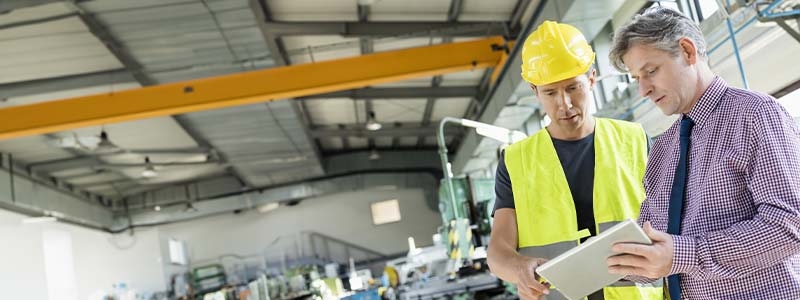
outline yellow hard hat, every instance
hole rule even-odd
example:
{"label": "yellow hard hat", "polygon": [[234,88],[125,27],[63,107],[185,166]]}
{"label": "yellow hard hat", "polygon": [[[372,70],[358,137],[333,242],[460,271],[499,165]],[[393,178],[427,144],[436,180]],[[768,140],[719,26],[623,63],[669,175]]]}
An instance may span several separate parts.
{"label": "yellow hard hat", "polygon": [[595,54],[583,35],[578,29],[570,25],[550,21],[546,21],[526,38],[522,50],[522,79],[534,85],[544,85],[575,77],[588,71],[595,58]]}

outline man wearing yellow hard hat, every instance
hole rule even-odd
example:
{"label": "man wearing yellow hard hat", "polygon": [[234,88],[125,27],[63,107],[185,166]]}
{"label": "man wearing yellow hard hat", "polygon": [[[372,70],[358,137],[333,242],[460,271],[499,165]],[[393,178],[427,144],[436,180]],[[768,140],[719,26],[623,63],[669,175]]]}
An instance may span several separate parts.
{"label": "man wearing yellow hard hat", "polygon": [[[636,219],[645,193],[641,182],[644,175],[648,148],[648,141],[642,126],[630,122],[592,117],[588,108],[593,102],[592,89],[595,83],[595,71],[592,67],[595,54],[583,35],[574,26],[546,21],[527,37],[522,49],[522,78],[527,81],[551,120],[549,126],[526,139],[507,147],[499,162],[496,178],[496,200],[493,229],[488,252],[488,263],[493,273],[505,280],[516,284],[522,299],[565,299],[562,295],[539,282],[534,270],[540,264],[579,244],[583,240],[628,218]],[[620,281],[590,295],[587,299],[662,299],[663,291],[661,287],[639,285],[628,281]]]}

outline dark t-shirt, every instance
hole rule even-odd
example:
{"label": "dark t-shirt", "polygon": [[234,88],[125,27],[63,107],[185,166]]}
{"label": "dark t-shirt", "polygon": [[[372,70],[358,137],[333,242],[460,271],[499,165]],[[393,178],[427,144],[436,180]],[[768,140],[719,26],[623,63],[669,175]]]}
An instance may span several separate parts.
{"label": "dark t-shirt", "polygon": [[[557,154],[565,174],[575,205],[577,216],[578,230],[588,229],[592,235],[596,235],[593,208],[593,193],[595,160],[594,137],[593,133],[582,139],[571,141],[552,139]],[[495,210],[502,208],[515,208],[511,182],[504,160],[504,153],[502,153],[498,163],[495,188],[496,195]]]}

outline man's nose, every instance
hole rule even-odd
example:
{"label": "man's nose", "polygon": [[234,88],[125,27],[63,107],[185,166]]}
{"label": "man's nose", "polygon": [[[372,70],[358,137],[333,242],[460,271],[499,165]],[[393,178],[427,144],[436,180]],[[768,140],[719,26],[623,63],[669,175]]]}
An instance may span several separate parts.
{"label": "man's nose", "polygon": [[562,97],[561,101],[559,101],[560,106],[559,108],[566,111],[567,110],[571,109],[573,106],[571,98],[567,93],[564,93]]}
{"label": "man's nose", "polygon": [[649,97],[649,96],[652,92],[652,87],[649,83],[649,82],[642,80],[639,81],[639,86],[638,88],[640,96],[645,97]]}

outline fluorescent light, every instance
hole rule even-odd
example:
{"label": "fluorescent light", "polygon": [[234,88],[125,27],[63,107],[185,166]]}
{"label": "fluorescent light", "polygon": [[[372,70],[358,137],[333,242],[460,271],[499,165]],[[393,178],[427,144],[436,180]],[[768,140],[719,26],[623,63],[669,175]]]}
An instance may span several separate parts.
{"label": "fluorescent light", "polygon": [[368,113],[366,127],[367,130],[374,131],[380,130],[382,127],[382,125],[376,121],[376,119],[374,111],[369,111]]}
{"label": "fluorescent light", "polygon": [[367,122],[366,127],[366,129],[372,131],[376,131],[381,129],[382,127],[383,126],[379,123],[371,119]]}
{"label": "fluorescent light", "polygon": [[158,173],[154,170],[151,168],[147,168],[140,174],[145,178],[153,178],[158,176]]}
{"label": "fluorescent light", "polygon": [[505,143],[509,144],[517,142],[527,138],[527,135],[522,132],[518,131],[512,131],[504,128],[492,126],[495,128],[487,127],[480,127],[475,129],[477,134],[486,137]]}
{"label": "fluorescent light", "polygon": [[44,216],[40,217],[31,217],[23,219],[21,223],[25,224],[48,223],[57,221],[57,218],[50,216]]}
{"label": "fluorescent light", "polygon": [[464,126],[475,128],[487,126],[491,126],[491,125],[467,119],[461,119],[461,124]]}
{"label": "fluorescent light", "polygon": [[468,127],[475,128],[477,134],[490,138],[494,139],[503,143],[508,143],[508,144],[523,140],[523,139],[528,138],[526,134],[522,132],[514,130],[514,131],[501,127],[466,119],[461,119],[460,121],[461,125]]}
{"label": "fluorescent light", "polygon": [[259,206],[257,210],[261,213],[266,213],[274,210],[278,208],[279,208],[280,204],[276,202],[272,202],[264,205]]}
{"label": "fluorescent light", "polygon": [[145,178],[153,178],[158,176],[158,174],[149,159],[149,157],[145,157],[145,168],[142,173],[141,176]]}
{"label": "fluorescent light", "polygon": [[376,149],[372,149],[372,150],[368,158],[370,159],[368,160],[376,160],[381,158],[380,154],[378,153]]}
{"label": "fluorescent light", "polygon": [[110,153],[117,152],[121,150],[118,146],[111,142],[109,138],[107,133],[103,130],[100,135],[100,140],[95,149],[94,148],[94,152],[99,153]]}
{"label": "fluorescent light", "polygon": [[161,207],[157,205],[154,207],[155,212],[156,211],[160,211],[161,209]]}

